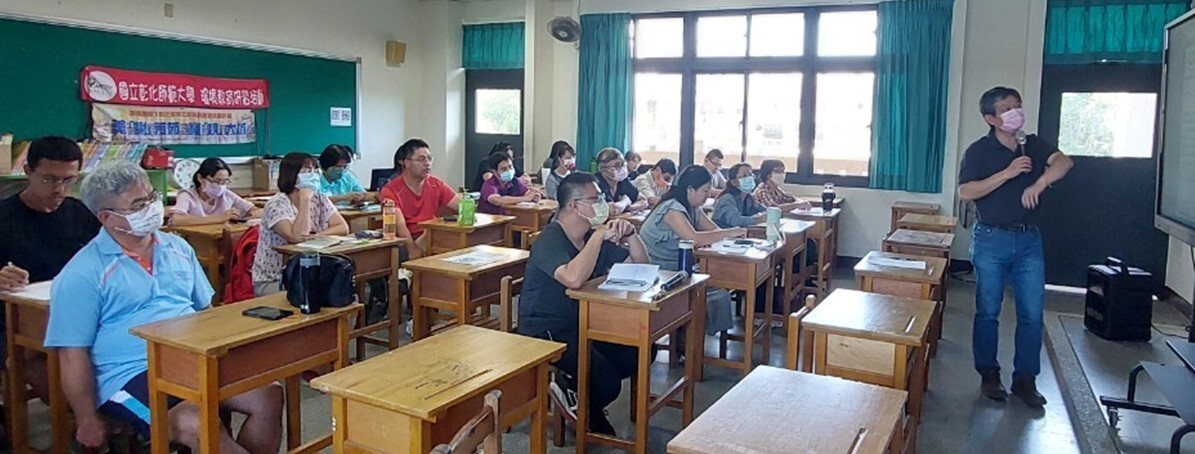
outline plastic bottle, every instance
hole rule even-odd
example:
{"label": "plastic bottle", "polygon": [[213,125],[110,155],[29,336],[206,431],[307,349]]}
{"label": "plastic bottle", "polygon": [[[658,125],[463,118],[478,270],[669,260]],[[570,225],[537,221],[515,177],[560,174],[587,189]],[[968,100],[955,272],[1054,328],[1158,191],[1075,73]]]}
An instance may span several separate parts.
{"label": "plastic bottle", "polygon": [[834,202],[836,195],[834,188],[834,184],[829,182],[825,184],[821,197],[822,203],[822,211],[829,213],[834,207]]}
{"label": "plastic bottle", "polygon": [[458,224],[462,226],[472,226],[475,224],[476,202],[470,197],[462,197],[459,204]]}
{"label": "plastic bottle", "polygon": [[680,240],[678,244],[679,251],[678,258],[678,271],[683,271],[692,274],[694,273],[696,268],[694,252],[694,242],[690,240]]}
{"label": "plastic bottle", "polygon": [[320,312],[321,307],[320,284],[319,274],[320,266],[320,258],[318,253],[304,253],[300,258],[300,280],[301,298],[299,309],[302,314],[312,314]]}
{"label": "plastic bottle", "polygon": [[393,200],[385,200],[383,206],[382,212],[383,230],[383,238],[389,240],[395,239],[397,236],[397,210]]}
{"label": "plastic bottle", "polygon": [[781,242],[782,236],[780,230],[780,222],[782,215],[781,211],[779,207],[768,207],[766,213],[767,213],[766,228],[766,233],[768,241],[775,243]]}

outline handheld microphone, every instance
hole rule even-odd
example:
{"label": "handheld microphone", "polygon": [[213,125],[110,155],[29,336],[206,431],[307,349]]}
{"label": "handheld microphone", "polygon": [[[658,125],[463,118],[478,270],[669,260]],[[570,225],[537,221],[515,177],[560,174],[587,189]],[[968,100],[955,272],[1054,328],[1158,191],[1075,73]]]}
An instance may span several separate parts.
{"label": "handheld microphone", "polygon": [[680,271],[665,281],[661,284],[659,292],[654,295],[652,299],[660,299],[669,291],[679,286],[688,279],[689,275],[686,271]]}

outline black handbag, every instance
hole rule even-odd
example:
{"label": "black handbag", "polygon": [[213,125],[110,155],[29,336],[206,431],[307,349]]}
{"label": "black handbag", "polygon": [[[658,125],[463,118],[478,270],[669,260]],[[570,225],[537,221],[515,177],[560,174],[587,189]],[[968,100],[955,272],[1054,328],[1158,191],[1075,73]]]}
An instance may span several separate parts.
{"label": "black handbag", "polygon": [[322,307],[344,307],[356,302],[355,269],[353,262],[345,256],[319,254],[318,277],[315,288],[309,289],[302,288],[300,256],[293,256],[288,260],[282,273],[281,284],[287,295],[287,299],[292,306],[299,307],[305,290],[313,290],[309,295]]}

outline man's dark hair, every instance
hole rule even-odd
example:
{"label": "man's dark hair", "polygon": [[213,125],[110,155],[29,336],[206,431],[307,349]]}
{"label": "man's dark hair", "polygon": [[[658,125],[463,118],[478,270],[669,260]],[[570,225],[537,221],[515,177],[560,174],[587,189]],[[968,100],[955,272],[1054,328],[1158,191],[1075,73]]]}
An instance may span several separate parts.
{"label": "man's dark hair", "polygon": [[320,168],[326,170],[337,165],[341,160],[351,163],[353,152],[350,146],[338,144],[331,144],[326,147],[320,155],[318,160]]}
{"label": "man's dark hair", "polygon": [[306,165],[310,164],[314,167],[316,159],[312,155],[302,152],[292,152],[285,155],[280,162],[277,183],[278,188],[281,193],[290,194],[294,192],[296,188],[299,174]]}
{"label": "man's dark hair", "polygon": [[996,103],[1005,98],[1011,96],[1016,98],[1018,102],[1022,101],[1020,93],[1016,90],[1008,87],[998,86],[987,91],[980,97],[980,110],[982,115],[996,115]]}
{"label": "man's dark hair", "polygon": [[30,169],[36,169],[39,163],[43,160],[49,160],[61,162],[78,162],[81,167],[82,163],[82,151],[76,142],[65,137],[59,136],[47,136],[36,139],[32,142],[28,151],[26,162]]}
{"label": "man's dark hair", "polygon": [[513,159],[503,151],[498,151],[491,154],[487,159],[487,166],[496,176],[499,167],[503,161],[509,161],[513,163]]}
{"label": "man's dark hair", "polygon": [[624,156],[624,157],[627,161],[636,160],[642,161],[642,158],[640,154],[634,151],[627,151]]}
{"label": "man's dark hair", "polygon": [[575,199],[582,189],[588,187],[593,187],[597,184],[597,180],[594,175],[583,172],[574,172],[563,179],[559,184],[557,190],[557,199],[562,206]]}
{"label": "man's dark hair", "polygon": [[717,158],[718,159],[725,159],[722,151],[717,148],[713,148],[706,153],[705,159],[708,160]]}
{"label": "man's dark hair", "polygon": [[413,138],[407,141],[400,146],[395,153],[394,158],[394,169],[398,172],[402,172],[403,170],[402,162],[411,157],[415,150],[422,148],[430,148],[427,142],[421,139]]}
{"label": "man's dark hair", "polygon": [[670,159],[665,158],[658,161],[654,166],[660,170],[662,174],[669,174],[675,176],[677,173],[677,167],[674,161]]}
{"label": "man's dark hair", "polygon": [[498,142],[491,147],[490,154],[499,153],[505,153],[509,150],[512,157],[514,154],[514,148],[512,144],[505,142]]}

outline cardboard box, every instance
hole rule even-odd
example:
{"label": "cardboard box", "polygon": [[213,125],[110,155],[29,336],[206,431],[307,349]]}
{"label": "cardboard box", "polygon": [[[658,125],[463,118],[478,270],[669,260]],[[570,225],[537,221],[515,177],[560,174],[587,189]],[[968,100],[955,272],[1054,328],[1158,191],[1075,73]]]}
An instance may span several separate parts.
{"label": "cardboard box", "polygon": [[13,138],[12,134],[2,134],[0,137],[0,174],[7,175],[11,173],[14,158],[13,155],[12,142]]}
{"label": "cardboard box", "polygon": [[270,159],[254,158],[253,163],[253,191],[264,191],[277,192],[277,181],[280,161],[276,159]]}

